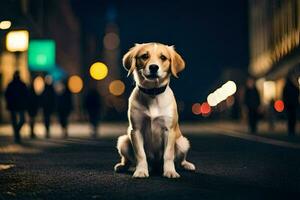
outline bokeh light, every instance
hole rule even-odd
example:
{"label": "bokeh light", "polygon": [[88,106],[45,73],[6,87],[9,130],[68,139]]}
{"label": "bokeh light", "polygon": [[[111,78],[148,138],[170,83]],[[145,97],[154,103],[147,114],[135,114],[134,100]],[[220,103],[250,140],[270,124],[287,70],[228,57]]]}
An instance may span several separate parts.
{"label": "bokeh light", "polygon": [[43,77],[39,76],[37,76],[33,81],[33,87],[36,94],[39,95],[43,92],[45,85],[45,83]]}
{"label": "bokeh light", "polygon": [[5,20],[6,21],[1,21],[0,24],[0,29],[5,30],[5,29],[9,29],[11,26],[11,21]]}
{"label": "bokeh light", "polygon": [[125,84],[120,80],[116,80],[112,81],[109,85],[109,92],[114,95],[117,96],[119,96],[123,94],[125,90]]}
{"label": "bokeh light", "polygon": [[219,103],[218,102],[216,95],[213,93],[212,93],[208,95],[207,100],[208,104],[211,106],[215,106]]}
{"label": "bokeh light", "polygon": [[91,66],[89,72],[90,70],[90,73],[91,77],[95,79],[96,80],[100,80],[104,79],[107,75],[108,73],[108,69],[106,65],[104,63],[100,62],[97,62],[95,63]]}
{"label": "bokeh light", "polygon": [[237,90],[237,86],[236,86],[235,82],[231,81],[227,81],[226,83],[221,86],[221,87],[216,89],[214,92],[209,94],[207,98],[207,101],[209,105],[213,107],[218,105],[218,104],[234,94],[235,94],[236,90]]}
{"label": "bokeh light", "polygon": [[281,100],[276,100],[274,103],[274,109],[278,112],[282,112],[284,109],[284,102]]}
{"label": "bokeh light", "polygon": [[207,102],[203,102],[205,103],[202,103],[201,107],[200,110],[201,108],[201,113],[204,115],[206,115],[210,113],[211,112],[211,108],[209,104]]}
{"label": "bokeh light", "polygon": [[71,76],[68,80],[68,86],[69,90],[73,93],[78,93],[82,90],[83,86],[83,82],[81,78],[79,76],[75,75]]}
{"label": "bokeh light", "polygon": [[229,96],[226,100],[226,106],[229,107],[233,106],[235,102],[235,100],[234,96]]}
{"label": "bokeh light", "polygon": [[192,113],[196,115],[200,115],[201,113],[201,104],[199,103],[194,103],[192,106]]}
{"label": "bokeh light", "polygon": [[113,50],[117,48],[118,48],[120,41],[119,37],[116,33],[112,32],[107,33],[104,37],[103,42],[105,48],[109,50]]}
{"label": "bokeh light", "polygon": [[12,31],[7,34],[6,41],[6,47],[8,51],[13,52],[21,51],[25,51],[28,49],[29,37],[29,32],[26,30],[19,30],[17,31]]}

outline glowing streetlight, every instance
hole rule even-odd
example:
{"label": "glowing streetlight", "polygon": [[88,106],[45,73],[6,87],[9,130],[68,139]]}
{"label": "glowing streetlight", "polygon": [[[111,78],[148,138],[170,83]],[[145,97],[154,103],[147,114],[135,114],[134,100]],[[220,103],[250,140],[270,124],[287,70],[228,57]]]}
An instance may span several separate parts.
{"label": "glowing streetlight", "polygon": [[68,80],[68,86],[69,90],[73,93],[78,93],[82,90],[83,86],[83,82],[81,78],[79,76],[75,75],[71,76]]}
{"label": "glowing streetlight", "polygon": [[34,91],[37,92],[35,93],[39,95],[43,92],[45,85],[44,79],[40,76],[38,76],[34,79],[33,84]]}
{"label": "glowing streetlight", "polygon": [[201,104],[199,103],[194,103],[192,106],[192,113],[196,115],[200,115],[201,113]]}
{"label": "glowing streetlight", "polygon": [[107,75],[108,74],[108,70],[107,66],[103,63],[99,62],[94,63],[92,66],[91,66],[89,71],[92,78],[94,78],[96,80],[100,80],[104,79]]}
{"label": "glowing streetlight", "polygon": [[7,34],[6,41],[6,47],[8,51],[13,52],[22,52],[27,50],[28,49],[29,37],[29,32],[26,30],[19,30],[17,31],[12,31]]}
{"label": "glowing streetlight", "polygon": [[11,26],[11,21],[5,20],[6,21],[1,21],[0,24],[0,29],[5,30],[10,28]]}
{"label": "glowing streetlight", "polygon": [[114,95],[117,96],[119,96],[123,94],[125,90],[125,84],[120,80],[116,80],[112,81],[109,85],[109,92]]}

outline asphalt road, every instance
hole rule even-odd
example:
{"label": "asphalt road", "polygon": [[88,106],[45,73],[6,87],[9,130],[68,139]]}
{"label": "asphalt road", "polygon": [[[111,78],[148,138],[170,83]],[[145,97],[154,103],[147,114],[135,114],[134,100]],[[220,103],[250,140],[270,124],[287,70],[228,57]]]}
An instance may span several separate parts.
{"label": "asphalt road", "polygon": [[[39,139],[35,141],[25,140],[22,146],[10,144],[10,137],[0,137],[1,142],[0,155],[0,199],[140,199],[243,199],[300,199],[300,149],[284,147],[246,140],[212,132],[187,135],[191,142],[192,148],[188,158],[196,164],[197,169],[195,173],[180,171],[181,178],[174,180],[163,178],[160,173],[151,174],[149,179],[132,179],[131,173],[123,174],[114,174],[113,167],[119,158],[115,148],[116,139],[107,137],[95,140],[82,138],[58,139]],[[5,166],[12,167],[5,170]]]}

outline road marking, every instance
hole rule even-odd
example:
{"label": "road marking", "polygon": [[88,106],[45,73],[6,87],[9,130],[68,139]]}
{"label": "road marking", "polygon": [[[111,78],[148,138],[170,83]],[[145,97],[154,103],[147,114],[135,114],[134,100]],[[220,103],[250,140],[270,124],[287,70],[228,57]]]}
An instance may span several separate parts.
{"label": "road marking", "polygon": [[216,127],[213,128],[219,129],[218,135],[219,134],[220,134],[238,138],[247,140],[252,141],[278,146],[285,147],[289,148],[300,149],[300,144],[297,144],[285,141],[276,140],[276,139],[267,138],[260,136],[247,134],[232,130],[226,130],[222,128]]}

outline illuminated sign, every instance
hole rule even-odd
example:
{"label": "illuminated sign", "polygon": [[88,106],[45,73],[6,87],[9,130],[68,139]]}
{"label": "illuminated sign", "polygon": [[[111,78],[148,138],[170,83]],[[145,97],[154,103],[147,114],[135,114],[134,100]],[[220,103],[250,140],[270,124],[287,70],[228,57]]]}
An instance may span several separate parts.
{"label": "illuminated sign", "polygon": [[29,42],[28,57],[28,61],[29,69],[33,71],[49,71],[55,68],[55,42],[52,40],[32,40]]}

